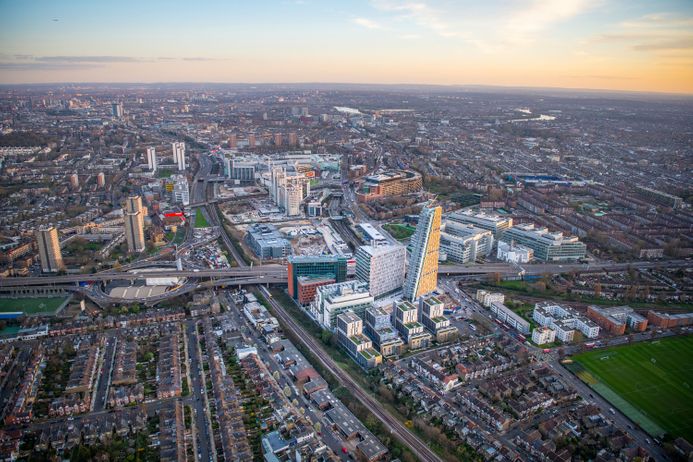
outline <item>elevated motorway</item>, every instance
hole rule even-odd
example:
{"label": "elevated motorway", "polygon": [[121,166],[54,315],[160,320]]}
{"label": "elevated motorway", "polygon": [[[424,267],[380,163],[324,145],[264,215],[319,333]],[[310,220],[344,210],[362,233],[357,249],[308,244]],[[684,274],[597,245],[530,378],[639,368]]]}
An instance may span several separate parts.
{"label": "elevated motorway", "polygon": [[451,276],[458,275],[491,274],[498,273],[502,275],[530,275],[578,273],[607,271],[611,272],[624,271],[630,268],[636,269],[661,268],[680,268],[693,267],[693,262],[685,260],[672,260],[670,261],[637,261],[621,263],[592,263],[588,264],[576,263],[546,263],[526,264],[522,265],[506,263],[473,264],[463,265],[440,265],[438,274]]}
{"label": "elevated motorway", "polygon": [[0,279],[0,288],[39,285],[70,284],[82,282],[99,282],[115,280],[135,280],[149,278],[164,278],[173,277],[207,279],[212,278],[218,280],[238,278],[270,278],[274,280],[287,281],[287,271],[284,265],[264,265],[255,267],[241,267],[228,269],[186,270],[166,269],[151,271],[136,270],[131,272],[105,272],[93,274],[87,274],[56,276],[28,277],[13,277]]}
{"label": "elevated motorway", "polygon": [[[18,277],[0,278],[0,288],[43,285],[72,284],[82,282],[96,282],[116,280],[130,280],[172,277],[219,280],[239,278],[259,278],[270,279],[275,283],[287,282],[287,270],[285,265],[263,265],[251,267],[239,267],[227,269],[178,270],[174,269],[163,269],[154,271],[136,270],[129,272],[120,272],[112,271],[93,274],[66,275],[60,276]],[[627,263],[579,264],[544,264],[516,265],[501,263],[470,265],[440,265],[438,274],[452,276],[500,274],[506,276],[557,274],[608,271],[623,271],[630,268],[643,269],[660,267],[667,268],[693,268],[692,262],[687,260],[672,260],[663,262],[639,261]]]}

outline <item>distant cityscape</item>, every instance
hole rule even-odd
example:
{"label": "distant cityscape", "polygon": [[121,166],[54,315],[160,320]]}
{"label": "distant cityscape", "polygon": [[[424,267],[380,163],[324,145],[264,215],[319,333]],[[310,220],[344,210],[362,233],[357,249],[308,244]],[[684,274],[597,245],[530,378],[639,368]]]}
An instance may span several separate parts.
{"label": "distant cityscape", "polygon": [[693,459],[693,262],[693,104],[654,95],[604,95],[562,89],[526,92],[456,87],[285,85],[126,85],[68,84],[0,86],[0,439],[0,460],[349,461],[684,461]]}

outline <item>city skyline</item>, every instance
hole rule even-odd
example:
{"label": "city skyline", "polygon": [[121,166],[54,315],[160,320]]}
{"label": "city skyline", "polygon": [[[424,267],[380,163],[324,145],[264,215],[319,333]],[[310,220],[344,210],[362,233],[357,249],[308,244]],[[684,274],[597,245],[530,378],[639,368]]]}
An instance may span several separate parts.
{"label": "city skyline", "polygon": [[339,3],[303,0],[266,2],[259,5],[211,3],[173,6],[153,1],[143,7],[75,2],[34,2],[30,6],[3,1],[0,38],[5,46],[0,58],[0,83],[103,82],[181,82],[282,83],[317,82],[345,83],[471,85],[578,88],[677,93],[693,93],[693,5],[684,1],[640,2],[581,0],[558,1],[538,0],[520,3],[486,2],[482,5],[442,1],[416,2],[381,0],[350,2],[348,6]]}

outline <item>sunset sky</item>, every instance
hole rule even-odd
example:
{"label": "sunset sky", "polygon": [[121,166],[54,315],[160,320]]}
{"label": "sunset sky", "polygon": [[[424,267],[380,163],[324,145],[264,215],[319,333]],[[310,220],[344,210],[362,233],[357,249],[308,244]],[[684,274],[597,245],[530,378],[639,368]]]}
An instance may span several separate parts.
{"label": "sunset sky", "polygon": [[344,0],[162,1],[0,0],[0,83],[73,82],[319,82],[457,84],[584,88],[693,93],[693,0],[518,0],[452,1]]}

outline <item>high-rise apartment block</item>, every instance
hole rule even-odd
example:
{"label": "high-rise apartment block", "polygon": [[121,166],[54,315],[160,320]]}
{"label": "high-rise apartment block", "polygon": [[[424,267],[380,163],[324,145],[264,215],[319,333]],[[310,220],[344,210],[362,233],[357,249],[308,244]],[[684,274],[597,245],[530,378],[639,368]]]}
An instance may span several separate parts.
{"label": "high-rise apartment block", "polygon": [[429,331],[434,334],[438,342],[446,342],[454,339],[457,335],[458,331],[456,327],[450,325],[449,319],[444,316],[444,304],[441,300],[434,296],[422,297],[419,304],[420,320]]}
{"label": "high-rise apartment block", "polygon": [[365,310],[373,305],[374,298],[369,293],[366,287],[366,284],[360,281],[347,281],[345,282],[322,286],[317,288],[315,299],[310,307],[311,315],[326,329],[333,330],[335,326],[337,316],[342,313],[350,310],[363,319]]}
{"label": "high-rise apartment block", "polygon": [[370,293],[376,298],[393,292],[402,288],[405,276],[405,267],[406,251],[405,247],[398,245],[390,245],[372,246],[366,245],[358,248],[355,256],[356,262],[356,277],[360,280],[366,282]]}
{"label": "high-rise apartment block", "polygon": [[140,196],[131,196],[126,199],[124,213],[125,233],[128,246],[128,251],[132,253],[141,252],[145,250],[144,230],[144,212]]}
{"label": "high-rise apartment block", "polygon": [[186,151],[185,142],[173,142],[172,144],[173,158],[174,162],[177,166],[179,171],[185,170],[186,166],[185,149]]}
{"label": "high-rise apartment block", "polygon": [[391,320],[391,313],[382,307],[371,307],[366,310],[365,317],[364,331],[368,337],[372,340],[374,345],[384,357],[400,355],[403,343],[397,332],[392,325]]}
{"label": "high-rise apartment block", "polygon": [[420,297],[434,291],[437,285],[441,219],[442,207],[427,207],[422,210],[416,230],[411,240],[412,251],[407,275],[403,291],[405,300],[414,301]]}
{"label": "high-rise apartment block", "polygon": [[147,162],[148,168],[151,172],[155,172],[157,168],[157,164],[156,151],[154,147],[148,147],[146,150]]}
{"label": "high-rise apartment block", "polygon": [[57,272],[66,268],[63,262],[57,228],[53,226],[41,227],[36,233],[37,242],[41,264],[42,272]]}
{"label": "high-rise apartment block", "polygon": [[287,216],[296,216],[301,214],[301,205],[306,196],[310,193],[310,179],[300,172],[287,172],[284,167],[276,166],[272,166],[270,172],[271,176],[270,195],[275,204],[283,209]]}
{"label": "high-rise apartment block", "polygon": [[363,322],[361,318],[352,312],[348,311],[337,316],[337,336],[338,342],[357,363],[365,368],[372,368],[382,363],[382,356],[373,348],[371,340],[362,333],[363,327]]}
{"label": "high-rise apartment block", "polygon": [[408,301],[403,301],[394,305],[394,309],[392,314],[392,318],[394,322],[394,326],[401,335],[409,348],[413,350],[428,347],[432,336],[425,330],[424,325],[418,321],[418,314],[419,310],[417,306]]}

